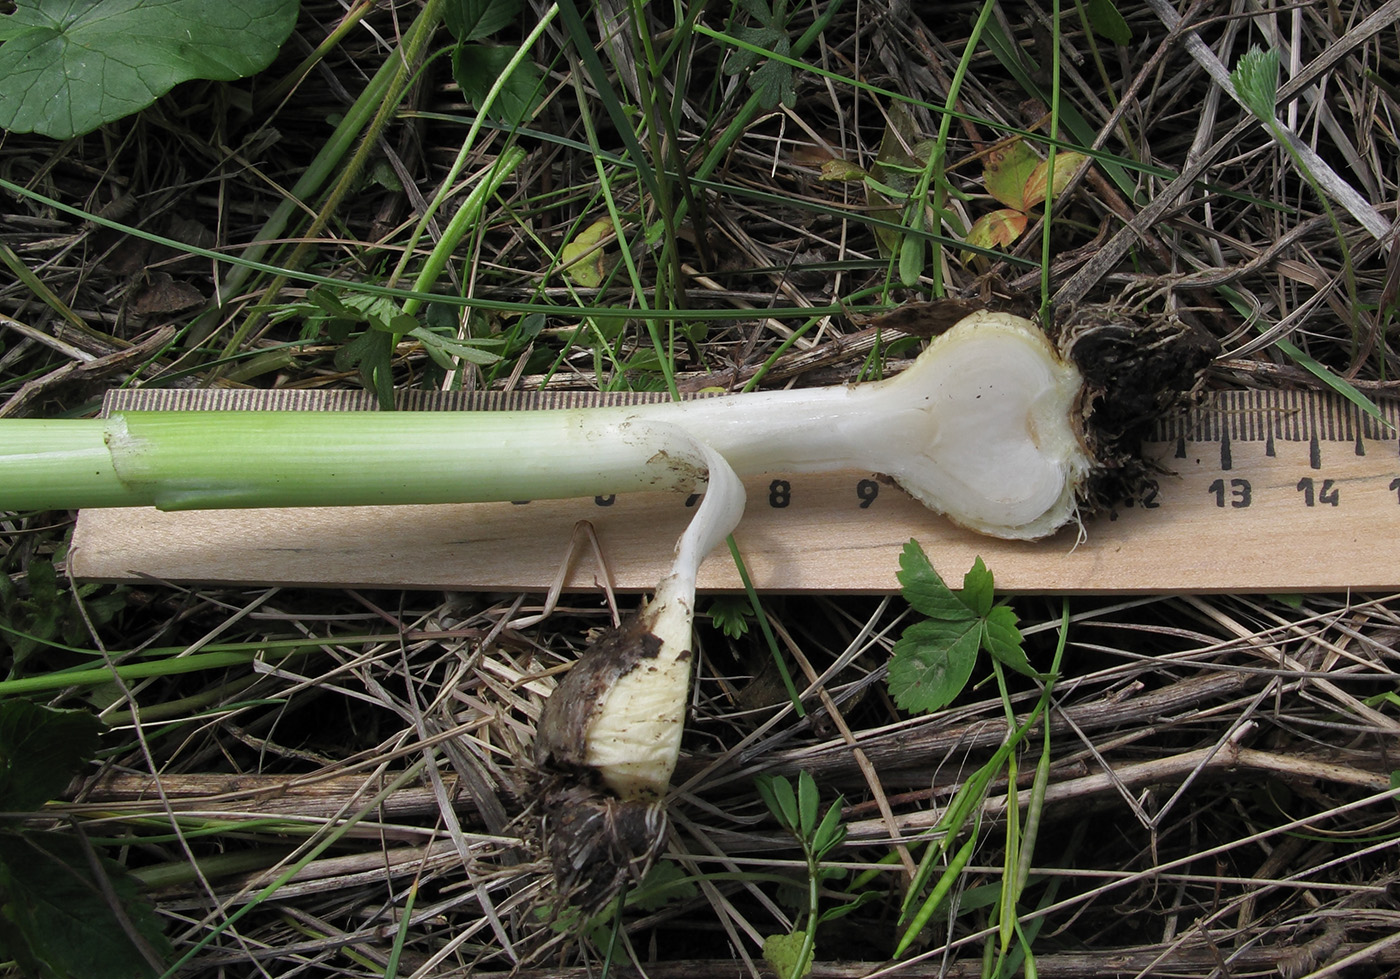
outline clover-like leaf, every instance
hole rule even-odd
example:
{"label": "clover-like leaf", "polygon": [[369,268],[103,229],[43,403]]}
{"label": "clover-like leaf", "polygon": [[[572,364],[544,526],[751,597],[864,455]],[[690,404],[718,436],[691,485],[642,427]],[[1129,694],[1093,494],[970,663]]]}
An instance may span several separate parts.
{"label": "clover-like leaf", "polygon": [[980,617],[986,617],[992,608],[994,593],[994,578],[979,555],[975,559],[973,567],[964,575],[964,586],[959,596],[963,604],[974,614]]}
{"label": "clover-like leaf", "polygon": [[897,575],[904,597],[916,611],[932,619],[958,621],[972,617],[968,608],[947,586],[933,567],[926,554],[916,540],[911,539],[903,548],[900,558],[900,570]]}
{"label": "clover-like leaf", "polygon": [[908,627],[893,648],[888,669],[888,687],[898,706],[912,713],[930,712],[946,706],[963,690],[971,675],[981,643],[984,621],[964,609],[964,618],[957,621],[922,620]]}
{"label": "clover-like leaf", "polygon": [[1044,677],[1030,666],[1024,651],[1022,635],[1017,625],[1019,619],[1009,606],[1000,605],[990,609],[985,619],[981,645],[1001,663],[1025,675],[1039,679]]}
{"label": "clover-like leaf", "polygon": [[298,0],[20,0],[14,12],[0,19],[0,128],[68,139],[144,109],[180,82],[192,79],[231,80],[259,72],[270,64],[295,25]]}

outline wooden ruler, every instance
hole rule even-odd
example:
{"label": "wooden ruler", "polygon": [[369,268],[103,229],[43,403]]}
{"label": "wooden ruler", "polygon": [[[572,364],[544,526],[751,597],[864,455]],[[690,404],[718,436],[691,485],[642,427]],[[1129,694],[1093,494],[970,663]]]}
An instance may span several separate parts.
{"label": "wooden ruler", "polygon": [[[955,528],[873,473],[772,476],[747,481],[749,505],[735,538],[755,585],[772,591],[885,592],[895,589],[898,553],[910,537],[919,539],[937,567],[956,579],[980,554],[1004,590],[1075,593],[1367,590],[1400,590],[1400,401],[1382,401],[1383,423],[1336,396],[1313,392],[1220,392],[1187,415],[1160,421],[1147,452],[1165,471],[1151,497],[1091,520],[1039,542],[1002,542]],[[667,570],[672,548],[689,517],[688,500],[677,495],[642,494],[581,500],[488,504],[161,513],[152,509],[83,511],[69,552],[72,571],[81,578],[249,584],[421,587],[473,590],[543,590],[554,580],[582,521],[592,525],[616,588],[649,590]],[[162,409],[370,410],[374,401],[358,392],[154,391],[112,392],[106,410]],[[417,392],[405,397],[405,410],[536,410],[652,400],[654,395],[499,394],[454,395]],[[717,552],[702,566],[700,586],[711,591],[742,587],[730,555]],[[594,589],[602,575],[586,546],[572,559],[568,588]]]}

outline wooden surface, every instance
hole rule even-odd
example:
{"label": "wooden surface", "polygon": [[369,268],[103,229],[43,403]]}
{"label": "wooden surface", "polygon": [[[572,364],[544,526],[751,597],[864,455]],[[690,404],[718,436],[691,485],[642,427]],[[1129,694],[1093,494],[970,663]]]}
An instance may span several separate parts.
{"label": "wooden surface", "polygon": [[[1072,528],[1039,543],[997,541],[958,529],[867,473],[791,477],[784,488],[768,478],[748,481],[749,509],[735,536],[755,585],[771,591],[884,592],[895,590],[899,550],[911,536],[920,540],[936,566],[955,580],[980,554],[1003,590],[1078,593],[1364,590],[1400,590],[1400,455],[1394,434],[1354,437],[1337,429],[1326,439],[1234,441],[1217,433],[1155,444],[1155,453],[1175,475],[1164,476],[1151,507],[1136,506],[1086,522],[1081,542]],[[412,507],[162,513],[148,509],[83,511],[69,553],[71,568],[81,578],[112,580],[148,578],[187,582],[424,587],[470,590],[543,590],[554,579],[578,522],[586,519],[596,529],[616,587],[646,591],[661,577],[690,511],[679,496],[636,495],[601,504],[594,500]],[[703,565],[699,584],[706,590],[736,590],[741,586],[730,556],[720,550]],[[585,547],[574,561],[568,586],[578,591],[596,588],[597,564]]]}

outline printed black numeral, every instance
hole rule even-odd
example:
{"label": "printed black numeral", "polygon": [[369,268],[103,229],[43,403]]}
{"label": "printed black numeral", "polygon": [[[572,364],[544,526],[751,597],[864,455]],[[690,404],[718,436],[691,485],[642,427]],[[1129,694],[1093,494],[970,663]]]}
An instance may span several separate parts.
{"label": "printed black numeral", "polygon": [[1339,505],[1339,490],[1332,479],[1324,479],[1320,489],[1315,489],[1314,479],[1310,477],[1304,477],[1298,481],[1296,489],[1304,495],[1304,504],[1308,507],[1313,507],[1320,503],[1335,507]]}
{"label": "printed black numeral", "polygon": [[1236,509],[1248,508],[1252,501],[1252,488],[1248,480],[1240,478],[1229,479],[1228,486],[1223,479],[1217,479],[1210,484],[1208,491],[1215,495],[1217,507],[1225,508],[1228,498],[1229,506]]}
{"label": "printed black numeral", "polygon": [[877,481],[869,479],[862,479],[857,483],[856,493],[860,501],[859,508],[869,509],[878,496],[879,492],[879,485]]}
{"label": "printed black numeral", "polygon": [[777,509],[789,507],[791,500],[791,486],[788,480],[776,479],[770,483],[768,500],[770,507]]}

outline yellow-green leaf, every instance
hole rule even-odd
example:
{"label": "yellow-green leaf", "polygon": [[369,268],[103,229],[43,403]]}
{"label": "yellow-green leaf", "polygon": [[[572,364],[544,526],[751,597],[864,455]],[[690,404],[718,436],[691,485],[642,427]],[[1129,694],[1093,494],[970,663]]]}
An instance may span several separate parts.
{"label": "yellow-green leaf", "polygon": [[1028,223],[1027,215],[1021,211],[1009,208],[1003,208],[982,216],[973,224],[965,238],[967,244],[985,248],[1007,247],[1024,233]]}
{"label": "yellow-green leaf", "polygon": [[[1048,170],[1048,161],[1041,161],[1034,168],[1025,183],[1023,191],[1024,209],[1028,209],[1045,201]],[[1054,195],[1060,194],[1086,158],[1082,153],[1067,151],[1058,153],[1055,158],[1054,181]]]}
{"label": "yellow-green leaf", "polygon": [[799,976],[807,976],[811,970],[811,962],[802,963],[800,959],[806,936],[805,931],[799,929],[788,935],[771,935],[766,937],[763,944],[763,957],[780,979],[788,979],[800,969]]}
{"label": "yellow-green leaf", "polygon": [[1020,139],[989,151],[984,167],[984,181],[987,191],[996,199],[1009,207],[1022,211],[1029,210],[1024,195],[1026,184],[1036,166],[1043,161]]}
{"label": "yellow-green leaf", "polygon": [[825,182],[838,181],[860,181],[865,179],[868,175],[864,169],[855,164],[843,159],[829,159],[822,163],[820,180]]}
{"label": "yellow-green leaf", "polygon": [[570,278],[578,285],[587,288],[597,288],[601,283],[605,274],[605,251],[600,242],[613,230],[610,219],[601,219],[594,222],[582,231],[570,242],[564,245],[561,251],[560,260]]}

